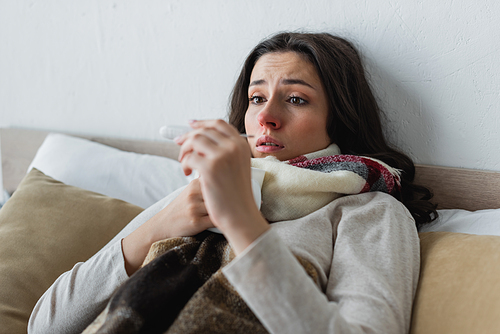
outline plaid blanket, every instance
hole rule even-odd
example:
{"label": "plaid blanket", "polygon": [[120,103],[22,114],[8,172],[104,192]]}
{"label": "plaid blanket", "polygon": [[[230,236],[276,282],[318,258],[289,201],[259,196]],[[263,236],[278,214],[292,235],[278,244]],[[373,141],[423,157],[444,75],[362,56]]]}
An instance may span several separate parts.
{"label": "plaid blanket", "polygon": [[[170,334],[209,333],[267,333],[267,331],[242,299],[229,283],[220,270],[234,258],[232,250],[223,235],[206,231],[196,236],[167,239],[153,244],[142,268],[133,275],[117,290],[105,309],[83,333],[166,333]],[[311,277],[317,282],[317,273],[313,266],[303,259],[298,258]]]}

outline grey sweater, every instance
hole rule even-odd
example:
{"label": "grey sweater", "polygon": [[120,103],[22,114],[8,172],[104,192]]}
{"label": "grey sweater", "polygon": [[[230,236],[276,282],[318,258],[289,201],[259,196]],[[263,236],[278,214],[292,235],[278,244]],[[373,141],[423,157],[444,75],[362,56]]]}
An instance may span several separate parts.
{"label": "grey sweater", "polygon": [[[269,231],[265,233],[222,270],[225,275],[270,333],[407,333],[410,325],[412,304],[419,276],[419,240],[414,220],[402,204],[387,194],[374,192],[340,198],[307,216],[299,219],[274,223]],[[76,264],[73,269],[61,275],[39,300],[32,313],[27,333],[78,333],[84,330],[104,308],[116,288],[127,279],[121,247],[121,240],[173,200],[181,190],[179,190],[147,209],[131,222],[99,252],[86,262]],[[314,265],[319,275],[318,286],[308,275],[293,254],[299,255]]]}

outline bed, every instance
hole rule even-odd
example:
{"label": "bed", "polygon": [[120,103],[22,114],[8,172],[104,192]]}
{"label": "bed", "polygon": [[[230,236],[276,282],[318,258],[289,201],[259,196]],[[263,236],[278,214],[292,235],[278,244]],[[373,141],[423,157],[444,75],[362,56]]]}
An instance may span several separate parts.
{"label": "bed", "polygon": [[[2,179],[5,203],[0,213],[0,333],[26,333],[26,323],[32,307],[39,297],[62,272],[70,269],[75,262],[87,260],[142,210],[189,181],[183,174],[177,161],[178,147],[171,141],[145,141],[63,134],[25,129],[0,129]],[[417,165],[416,182],[432,189],[440,214],[440,219],[420,231],[421,247],[421,275],[413,310],[411,333],[495,333],[500,327],[500,229],[500,172],[494,172],[422,165]]]}

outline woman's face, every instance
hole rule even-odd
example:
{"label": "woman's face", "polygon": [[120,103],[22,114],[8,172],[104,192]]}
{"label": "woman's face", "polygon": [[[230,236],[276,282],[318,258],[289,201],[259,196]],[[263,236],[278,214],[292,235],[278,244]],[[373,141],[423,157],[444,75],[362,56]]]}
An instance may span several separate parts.
{"label": "woman's face", "polygon": [[328,104],[322,83],[313,64],[297,53],[293,52],[267,53],[260,58],[255,65],[252,72],[248,91],[249,105],[245,115],[245,125],[246,133],[255,137],[247,138],[254,158],[259,158],[271,155],[282,161],[325,148],[331,143],[326,128],[326,123],[328,112]]}

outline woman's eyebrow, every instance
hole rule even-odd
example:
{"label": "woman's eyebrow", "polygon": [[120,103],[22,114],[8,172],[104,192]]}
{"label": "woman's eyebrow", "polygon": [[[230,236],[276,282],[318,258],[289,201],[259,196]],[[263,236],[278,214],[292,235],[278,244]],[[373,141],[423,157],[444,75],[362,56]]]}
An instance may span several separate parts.
{"label": "woman's eyebrow", "polygon": [[282,79],[281,82],[282,84],[287,85],[292,85],[297,84],[306,86],[311,88],[315,90],[317,89],[305,81],[300,79]]}
{"label": "woman's eyebrow", "polygon": [[260,80],[256,80],[251,82],[249,85],[249,87],[259,85],[265,84],[266,82],[265,80],[261,79]]}
{"label": "woman's eyebrow", "polygon": [[[300,79],[282,79],[281,82],[282,84],[287,85],[291,85],[298,84],[306,86],[315,90],[317,89],[305,81]],[[251,82],[249,85],[249,87],[253,86],[262,85],[266,83],[267,82],[263,79],[259,79],[261,80],[256,80]]]}

